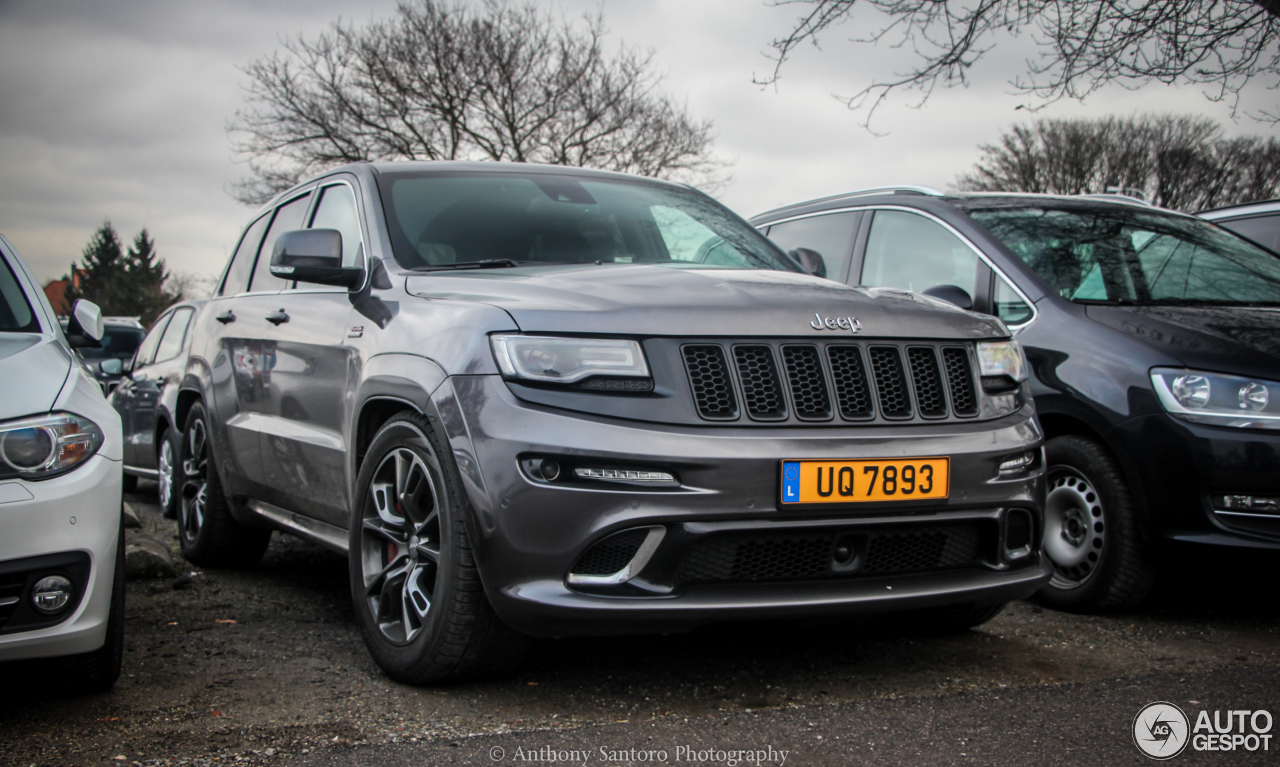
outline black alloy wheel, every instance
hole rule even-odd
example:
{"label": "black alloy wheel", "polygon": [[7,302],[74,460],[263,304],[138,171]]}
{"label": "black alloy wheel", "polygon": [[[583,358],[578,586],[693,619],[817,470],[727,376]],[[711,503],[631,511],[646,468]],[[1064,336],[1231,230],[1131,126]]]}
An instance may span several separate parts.
{"label": "black alloy wheel", "polygon": [[175,475],[176,501],[180,544],[184,558],[198,565],[214,567],[249,567],[259,561],[270,540],[271,529],[246,526],[236,521],[231,512],[230,501],[223,492],[216,466],[208,426],[208,416],[202,403],[195,403],[188,414],[178,450]]}
{"label": "black alloy wheel", "polygon": [[451,453],[423,416],[408,411],[393,417],[378,431],[367,452],[358,477],[356,501],[349,532],[349,556],[353,602],[365,641],[375,661],[395,680],[415,684],[489,676],[512,670],[523,654],[524,638],[497,618],[486,597],[472,553],[463,515],[471,513]]}

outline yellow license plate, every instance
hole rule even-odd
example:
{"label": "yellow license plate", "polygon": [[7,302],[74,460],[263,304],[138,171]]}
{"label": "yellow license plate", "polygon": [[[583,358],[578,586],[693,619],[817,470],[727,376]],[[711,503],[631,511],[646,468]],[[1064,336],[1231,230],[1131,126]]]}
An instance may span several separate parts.
{"label": "yellow license plate", "polygon": [[947,499],[949,492],[949,459],[944,457],[884,460],[834,461],[783,461],[781,468],[781,503],[786,505],[822,504]]}

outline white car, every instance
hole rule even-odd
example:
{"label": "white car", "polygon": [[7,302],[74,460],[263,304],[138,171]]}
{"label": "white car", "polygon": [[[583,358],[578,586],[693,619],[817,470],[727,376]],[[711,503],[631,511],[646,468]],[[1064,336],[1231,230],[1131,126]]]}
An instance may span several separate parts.
{"label": "white car", "polygon": [[122,509],[122,434],[120,418],[104,397],[101,388],[71,348],[95,343],[104,333],[100,309],[88,301],[77,301],[66,334],[36,280],[9,242],[0,238],[0,661],[56,657],[70,684],[87,691],[109,690],[119,676],[123,649],[124,599]]}

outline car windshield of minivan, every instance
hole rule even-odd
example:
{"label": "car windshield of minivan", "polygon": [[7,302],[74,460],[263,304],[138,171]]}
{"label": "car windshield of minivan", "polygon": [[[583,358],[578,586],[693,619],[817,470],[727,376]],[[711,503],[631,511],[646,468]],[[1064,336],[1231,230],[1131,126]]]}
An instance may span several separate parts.
{"label": "car windshield of minivan", "polygon": [[550,174],[438,173],[384,174],[378,178],[397,261],[404,267],[424,271],[569,263],[656,264],[678,267],[802,271],[750,227],[702,194],[657,184],[619,182]]}
{"label": "car windshield of minivan", "polygon": [[1280,257],[1206,223],[1193,219],[1141,210],[1087,209],[1002,208],[966,211],[1047,282],[1054,292],[1075,302],[1152,305],[1280,305]]}

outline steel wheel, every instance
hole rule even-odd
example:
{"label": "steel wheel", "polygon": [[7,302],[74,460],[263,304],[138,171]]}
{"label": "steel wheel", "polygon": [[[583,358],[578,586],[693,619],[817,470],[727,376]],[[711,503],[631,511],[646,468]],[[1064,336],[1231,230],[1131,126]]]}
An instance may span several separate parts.
{"label": "steel wheel", "polygon": [[1073,588],[1085,582],[1096,570],[1104,550],[1106,530],[1103,505],[1099,495],[1088,479],[1074,469],[1062,467],[1050,475],[1046,503],[1044,549],[1055,569],[1051,584],[1059,588]]}
{"label": "steel wheel", "polygon": [[173,445],[167,430],[163,437],[157,460],[158,500],[162,511],[168,511],[173,499],[175,459]]}
{"label": "steel wheel", "polygon": [[204,524],[208,501],[208,480],[209,462],[207,432],[203,420],[195,420],[184,433],[182,462],[184,479],[181,491],[180,529],[185,540],[189,543],[194,543],[199,536]]}
{"label": "steel wheel", "polygon": [[394,645],[408,644],[421,632],[434,603],[441,558],[440,505],[443,499],[436,479],[438,467],[429,468],[419,455],[407,448],[397,448],[386,455],[376,469],[369,487],[372,503],[362,523],[360,547],[361,566],[366,606],[382,635]]}

